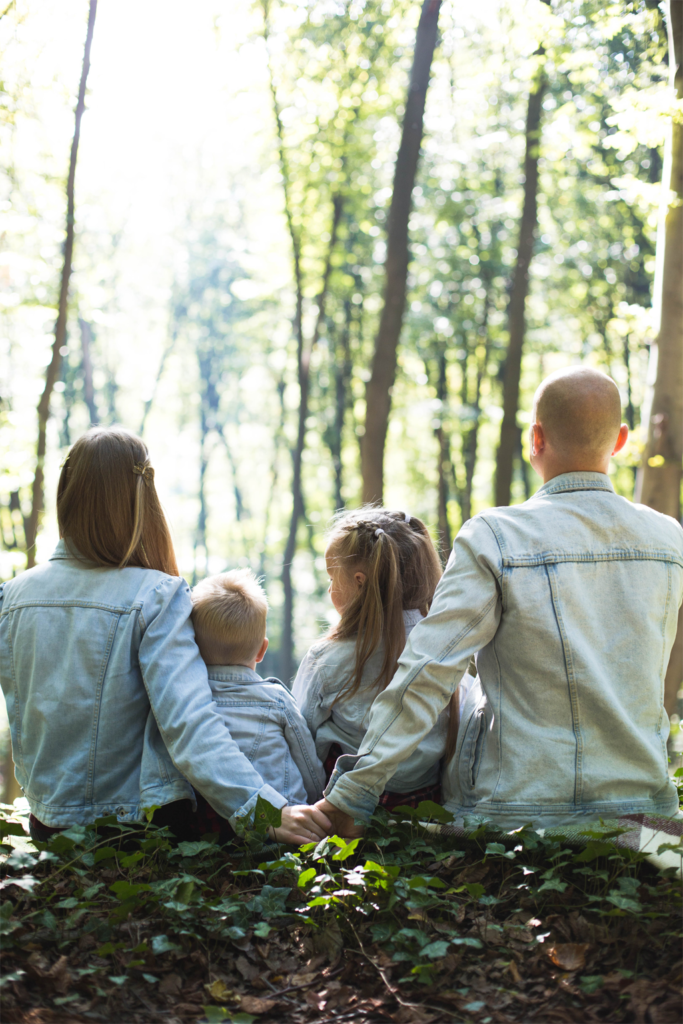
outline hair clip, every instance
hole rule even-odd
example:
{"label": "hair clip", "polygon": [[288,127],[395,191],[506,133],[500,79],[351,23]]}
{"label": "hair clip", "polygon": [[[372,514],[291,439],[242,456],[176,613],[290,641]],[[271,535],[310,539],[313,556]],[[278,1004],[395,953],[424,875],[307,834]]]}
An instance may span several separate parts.
{"label": "hair clip", "polygon": [[409,513],[405,512],[404,513],[404,521],[409,524],[412,517]]}
{"label": "hair clip", "polygon": [[147,465],[140,463],[134,463],[133,468],[133,473],[142,477],[146,484],[148,484],[154,479],[154,470],[148,463]]}
{"label": "hair clip", "polygon": [[379,537],[380,535],[385,533],[385,531],[380,527],[375,530],[375,537]]}

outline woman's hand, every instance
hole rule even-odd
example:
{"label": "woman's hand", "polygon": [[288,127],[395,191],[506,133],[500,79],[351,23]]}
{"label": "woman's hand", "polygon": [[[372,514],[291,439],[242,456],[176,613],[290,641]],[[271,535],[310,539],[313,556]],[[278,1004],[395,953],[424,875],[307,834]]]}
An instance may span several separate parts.
{"label": "woman's hand", "polygon": [[316,805],[294,805],[282,807],[281,812],[281,826],[269,829],[269,835],[281,843],[300,845],[312,842],[318,842],[332,832],[333,828],[331,821]]}
{"label": "woman's hand", "polygon": [[325,798],[312,805],[330,820],[331,825],[328,834],[335,834],[344,838],[356,838],[364,835],[364,827],[354,824],[354,819],[349,815],[339,809]]}

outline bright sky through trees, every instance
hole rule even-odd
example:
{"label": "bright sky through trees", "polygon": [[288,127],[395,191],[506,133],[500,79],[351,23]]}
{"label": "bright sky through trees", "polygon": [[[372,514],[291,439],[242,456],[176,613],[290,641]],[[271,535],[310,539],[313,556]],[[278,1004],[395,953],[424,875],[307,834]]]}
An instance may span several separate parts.
{"label": "bright sky through trees", "polygon": [[[52,404],[46,472],[47,512],[38,542],[38,562],[48,557],[57,536],[52,505],[58,470],[69,444],[90,424],[83,391],[81,320],[92,333],[93,380],[98,419],[139,430],[149,401],[144,430],[186,578],[242,563],[264,572],[273,608],[273,650],[277,649],[281,562],[291,506],[291,458],[298,399],[293,331],[294,292],[260,4],[207,0],[189,6],[172,0],[99,0],[76,180],[76,240],[66,361]],[[386,501],[437,523],[437,491],[446,487],[450,531],[456,533],[464,512],[489,506],[500,421],[507,304],[523,190],[524,127],[529,90],[543,42],[549,88],[543,103],[538,228],[532,266],[518,424],[526,426],[534,386],[551,369],[583,359],[613,372],[636,427],[644,394],[664,119],[671,107],[661,15],[641,2],[607,5],[587,0],[484,0],[469,4],[443,4],[425,116],[425,134],[410,223],[412,259],[385,460]],[[306,515],[295,560],[297,654],[304,650],[331,613],[324,596],[323,527],[335,507],[335,486],[351,506],[360,496],[358,439],[363,430],[365,389],[381,300],[387,210],[420,3],[330,3],[272,3],[269,47],[293,182],[292,199],[302,229],[306,336],[310,338],[335,186],[343,189],[345,205],[320,343],[314,355],[303,476]],[[22,543],[13,543],[33,475],[37,401],[51,344],[64,228],[64,186],[87,15],[86,0],[21,0],[0,21],[4,73],[1,114],[0,370],[3,381],[0,579],[24,568]],[[642,439],[637,436],[618,461],[617,487],[630,497]],[[512,498],[519,502],[537,482],[516,453]],[[200,532],[200,451],[204,451],[206,534]],[[445,461],[437,453],[448,437]]]}

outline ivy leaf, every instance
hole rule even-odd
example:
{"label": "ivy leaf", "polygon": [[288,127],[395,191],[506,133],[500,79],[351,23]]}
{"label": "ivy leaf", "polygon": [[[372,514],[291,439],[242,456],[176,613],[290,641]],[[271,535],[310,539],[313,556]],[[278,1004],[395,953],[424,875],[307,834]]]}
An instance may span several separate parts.
{"label": "ivy leaf", "polygon": [[0,988],[1,988],[10,983],[16,981],[20,981],[22,977],[27,973],[24,970],[18,969],[5,975],[0,978]]}
{"label": "ivy leaf", "polygon": [[429,957],[431,959],[437,959],[445,956],[448,951],[449,943],[446,941],[439,940],[426,944],[420,951],[420,955]]}
{"label": "ivy leaf", "polygon": [[176,848],[178,854],[183,857],[188,858],[195,857],[207,851],[215,851],[218,849],[214,843],[203,841],[187,841],[179,843]]}
{"label": "ivy leaf", "polygon": [[18,836],[26,838],[27,834],[22,825],[17,822],[9,821],[4,819],[0,819],[0,837],[4,838],[8,836]]}
{"label": "ivy leaf", "polygon": [[121,902],[134,898],[142,892],[150,891],[151,887],[147,884],[143,883],[131,883],[123,879],[112,884],[109,888],[118,897]]}
{"label": "ivy leaf", "polygon": [[298,880],[298,887],[305,887],[307,883],[316,877],[317,873],[315,868],[312,867],[300,873]]}
{"label": "ivy leaf", "polygon": [[253,933],[256,937],[266,939],[272,930],[272,928],[264,921],[260,921],[255,925]]}
{"label": "ivy leaf", "polygon": [[254,829],[259,833],[266,833],[269,827],[277,828],[281,826],[282,813],[280,808],[275,807],[259,795],[257,799],[254,812]]}
{"label": "ivy leaf", "polygon": [[625,895],[617,890],[611,890],[606,900],[611,903],[621,910],[636,913],[641,912],[643,908],[639,901],[631,897]]}
{"label": "ivy leaf", "polygon": [[575,862],[589,862],[601,857],[606,856],[613,853],[615,849],[614,845],[603,841],[592,840],[587,843],[585,850],[578,854],[573,858]]}
{"label": "ivy leaf", "polygon": [[151,942],[152,949],[155,954],[158,955],[168,952],[178,951],[182,948],[172,941],[165,935],[159,935],[152,937]]}
{"label": "ivy leaf", "polygon": [[338,847],[338,851],[333,854],[333,860],[341,861],[346,859],[354,853],[360,841],[359,837],[348,842],[344,839],[335,835],[331,837],[329,841]]}

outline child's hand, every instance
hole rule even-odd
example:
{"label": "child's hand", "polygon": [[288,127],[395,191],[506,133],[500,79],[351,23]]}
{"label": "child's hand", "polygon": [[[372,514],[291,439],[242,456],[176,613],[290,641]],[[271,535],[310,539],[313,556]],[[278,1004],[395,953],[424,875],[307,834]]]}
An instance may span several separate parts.
{"label": "child's hand", "polygon": [[345,838],[356,838],[364,835],[364,827],[354,824],[354,819],[349,815],[339,809],[325,798],[312,805],[319,811],[324,813],[330,820],[331,824],[328,834],[335,834]]}
{"label": "child's hand", "polygon": [[315,805],[294,805],[282,807],[281,812],[281,825],[277,828],[270,828],[269,833],[271,837],[282,843],[301,845],[312,842],[317,842],[332,833],[332,824],[325,814]]}

